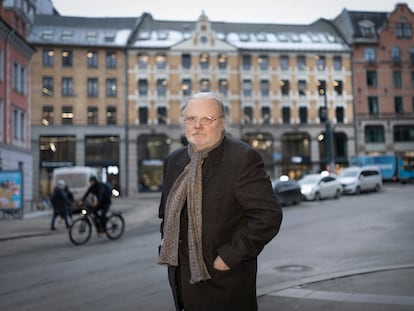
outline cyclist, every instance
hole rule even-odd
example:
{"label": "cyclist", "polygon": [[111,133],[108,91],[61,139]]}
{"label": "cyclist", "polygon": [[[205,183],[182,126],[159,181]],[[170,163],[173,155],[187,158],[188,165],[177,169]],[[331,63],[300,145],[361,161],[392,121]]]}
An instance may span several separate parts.
{"label": "cyclist", "polygon": [[109,193],[107,185],[102,182],[98,181],[96,177],[92,175],[89,179],[90,186],[82,198],[81,203],[85,202],[90,194],[94,195],[96,199],[90,202],[90,206],[93,208],[92,211],[95,215],[98,222],[97,224],[98,228],[98,233],[104,233],[104,230],[107,218],[106,219],[106,214],[110,208],[111,202],[111,194]]}

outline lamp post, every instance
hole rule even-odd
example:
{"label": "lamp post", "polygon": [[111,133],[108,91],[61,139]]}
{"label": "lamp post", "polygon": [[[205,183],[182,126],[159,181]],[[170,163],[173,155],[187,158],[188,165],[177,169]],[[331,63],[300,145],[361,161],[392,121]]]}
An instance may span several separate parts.
{"label": "lamp post", "polygon": [[325,150],[327,162],[327,168],[330,173],[334,173],[335,171],[335,165],[333,147],[333,133],[330,121],[329,120],[328,107],[326,91],[326,87],[325,89],[321,89],[321,92],[323,92],[324,99],[325,121]]}

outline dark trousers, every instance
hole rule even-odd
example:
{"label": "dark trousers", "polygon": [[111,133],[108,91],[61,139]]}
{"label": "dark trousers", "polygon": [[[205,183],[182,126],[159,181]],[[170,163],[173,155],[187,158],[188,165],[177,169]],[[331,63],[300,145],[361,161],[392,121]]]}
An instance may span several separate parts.
{"label": "dark trousers", "polygon": [[110,205],[109,203],[105,203],[107,204],[102,204],[98,206],[92,210],[95,215],[95,219],[97,220],[98,231],[100,232],[104,231],[105,226],[107,218],[106,215],[107,211],[108,212]]}
{"label": "dark trousers", "polygon": [[55,221],[58,216],[60,216],[64,219],[66,226],[67,227],[71,226],[69,224],[68,217],[69,219],[68,210],[66,207],[65,210],[62,212],[53,212],[53,214],[51,222],[51,228],[54,229],[55,227]]}

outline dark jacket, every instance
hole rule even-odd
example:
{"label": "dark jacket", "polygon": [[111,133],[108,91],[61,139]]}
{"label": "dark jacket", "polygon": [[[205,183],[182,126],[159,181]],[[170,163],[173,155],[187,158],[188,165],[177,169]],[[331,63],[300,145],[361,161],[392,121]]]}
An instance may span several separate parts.
{"label": "dark jacket", "polygon": [[89,194],[91,194],[91,193],[95,195],[98,202],[97,208],[106,207],[110,205],[111,203],[111,196],[109,195],[107,186],[103,183],[99,181],[96,181],[96,183],[90,186],[84,195],[82,199],[85,203],[85,201]]}
{"label": "dark jacket", "polygon": [[[179,269],[169,267],[169,274],[174,296],[176,297],[175,287],[181,288],[187,310],[226,310],[251,311],[257,309],[256,287],[257,257],[265,245],[278,233],[282,219],[282,211],[274,195],[270,180],[265,171],[262,158],[255,150],[243,142],[225,138],[220,146],[211,152],[203,164],[203,187],[202,239],[204,260],[212,279],[195,285],[189,283],[190,274],[188,265],[187,234],[186,226],[187,220],[185,207],[182,213],[179,252]],[[187,146],[172,153],[167,159],[164,166],[164,178],[162,194],[159,211],[159,217],[163,219],[166,198],[175,180],[180,174],[189,161]],[[223,272],[215,270],[212,265],[218,253],[231,270]],[[163,230],[161,225],[161,235]]]}
{"label": "dark jacket", "polygon": [[51,201],[53,208],[54,213],[57,214],[64,215],[70,207],[70,203],[68,198],[64,189],[57,186],[54,189],[51,199]]}

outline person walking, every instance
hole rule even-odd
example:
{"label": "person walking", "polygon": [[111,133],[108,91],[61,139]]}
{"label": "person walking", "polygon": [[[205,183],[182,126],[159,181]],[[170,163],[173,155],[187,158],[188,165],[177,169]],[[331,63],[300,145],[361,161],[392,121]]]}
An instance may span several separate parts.
{"label": "person walking", "polygon": [[59,216],[63,218],[65,222],[66,228],[69,228],[69,220],[68,222],[70,203],[65,191],[65,187],[66,183],[62,180],[58,180],[56,186],[55,186],[52,194],[51,201],[53,208],[53,214],[51,222],[51,230],[56,230],[55,223],[56,218]]}
{"label": "person walking", "polygon": [[164,165],[164,174],[159,213],[161,220],[161,242],[159,250],[159,264],[168,266],[168,276],[174,299],[176,310],[195,311],[252,311],[257,310],[256,280],[257,276],[257,258],[265,245],[275,237],[280,228],[282,220],[282,211],[273,191],[270,179],[264,168],[263,158],[249,144],[225,136],[225,112],[222,100],[216,93],[202,92],[192,96],[183,107],[182,116],[188,145],[173,152],[166,159]]}

